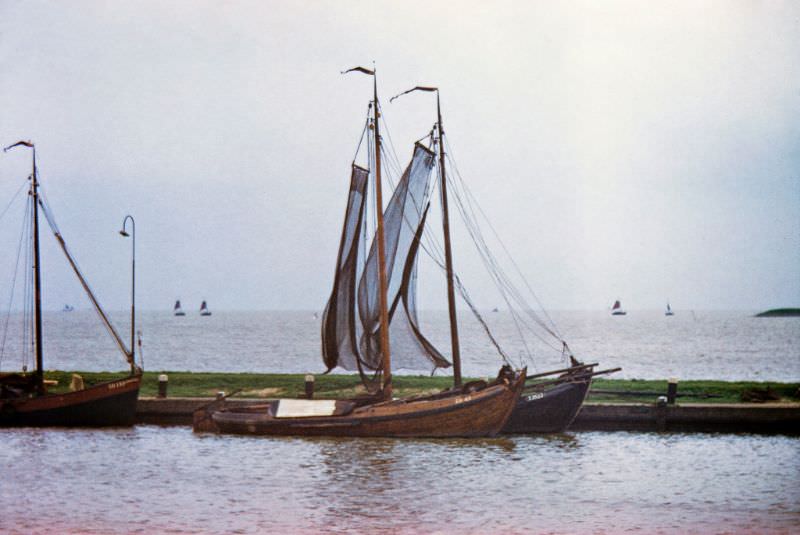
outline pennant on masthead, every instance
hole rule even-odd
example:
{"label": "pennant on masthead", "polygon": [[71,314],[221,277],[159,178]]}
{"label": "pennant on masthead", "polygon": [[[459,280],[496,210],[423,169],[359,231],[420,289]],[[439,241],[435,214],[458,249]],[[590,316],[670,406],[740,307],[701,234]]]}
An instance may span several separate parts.
{"label": "pennant on masthead", "polygon": [[17,146],[23,145],[32,148],[35,146],[29,141],[19,141],[16,143],[11,145],[4,148],[4,152],[6,152],[11,149]]}
{"label": "pennant on masthead", "polygon": [[341,71],[341,74],[344,74],[355,71],[364,73],[368,75],[374,76],[375,74],[374,70],[372,70],[362,67],[358,66],[344,71]]}
{"label": "pennant on masthead", "polygon": [[408,93],[419,90],[419,91],[434,92],[438,91],[438,87],[422,86],[417,86],[413,88],[403,92],[390,98],[390,103],[397,98]]}

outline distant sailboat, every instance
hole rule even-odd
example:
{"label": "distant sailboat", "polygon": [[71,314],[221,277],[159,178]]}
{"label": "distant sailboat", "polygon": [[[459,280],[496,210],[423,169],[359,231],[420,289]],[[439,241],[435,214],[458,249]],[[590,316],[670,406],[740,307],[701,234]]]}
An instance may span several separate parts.
{"label": "distant sailboat", "polygon": [[200,311],[200,315],[203,316],[210,316],[211,314],[210,310],[208,310],[207,304],[205,300],[201,303]]}
{"label": "distant sailboat", "polygon": [[174,307],[174,315],[177,316],[185,316],[185,312],[182,309],[181,305],[180,300],[176,300]]}
{"label": "distant sailboat", "polygon": [[674,313],[671,308],[669,303],[667,303],[665,312],[665,316],[673,316],[674,314]]}
{"label": "distant sailboat", "polygon": [[613,305],[611,314],[615,316],[627,315],[626,311],[622,309],[621,304],[619,300],[616,300]]}

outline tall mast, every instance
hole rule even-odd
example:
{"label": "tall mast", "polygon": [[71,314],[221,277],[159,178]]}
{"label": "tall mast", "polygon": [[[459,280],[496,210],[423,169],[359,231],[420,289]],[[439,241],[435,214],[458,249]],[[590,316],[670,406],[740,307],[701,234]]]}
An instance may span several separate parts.
{"label": "tall mast", "polygon": [[438,88],[437,92],[437,115],[439,138],[439,150],[440,166],[442,218],[445,253],[449,317],[450,323],[452,355],[454,378],[454,385],[459,388],[462,383],[459,340],[454,287],[453,264],[449,223],[449,217],[446,172],[445,166],[444,133]]}
{"label": "tall mast", "polygon": [[374,96],[373,103],[373,124],[375,143],[375,198],[377,218],[377,227],[376,232],[378,255],[378,259],[380,338],[380,348],[383,359],[383,367],[382,389],[385,399],[391,399],[392,395],[390,346],[389,342],[388,319],[388,308],[384,229],[381,181],[381,146],[379,128],[379,104],[377,92],[377,79],[375,69],[370,70],[363,67],[355,67],[341,72],[345,74],[351,72],[360,72],[372,76]]}
{"label": "tall mast", "polygon": [[35,151],[35,147],[31,144],[33,152],[32,165],[31,192],[32,201],[33,225],[34,301],[36,366],[35,373],[37,385],[37,389],[40,394],[44,394],[43,365],[42,332],[41,305],[41,287],[40,264],[39,230],[38,219],[38,186]]}
{"label": "tall mast", "polygon": [[392,384],[390,346],[389,342],[387,288],[385,258],[385,240],[384,236],[382,190],[381,185],[381,158],[379,124],[379,104],[377,92],[377,77],[373,71],[374,108],[375,163],[376,167],[375,178],[375,195],[377,219],[377,231],[379,286],[380,323],[380,345],[383,358],[383,373],[382,388],[385,399],[392,399]]}
{"label": "tall mast", "polygon": [[391,98],[390,102],[403,95],[416,91],[435,92],[437,99],[437,127],[439,134],[439,147],[441,195],[442,214],[448,296],[448,305],[451,335],[451,343],[454,378],[454,385],[459,388],[462,383],[460,354],[454,286],[454,275],[449,224],[449,217],[444,144],[444,134],[439,94],[439,88],[430,86],[417,86]]}
{"label": "tall mast", "polygon": [[34,281],[34,325],[35,355],[36,361],[34,375],[38,394],[44,394],[42,334],[40,257],[39,238],[38,209],[39,202],[35,147],[31,141],[18,141],[2,150],[6,152],[18,146],[24,146],[32,149],[32,165],[31,182],[29,194],[32,205],[33,229],[33,259]]}

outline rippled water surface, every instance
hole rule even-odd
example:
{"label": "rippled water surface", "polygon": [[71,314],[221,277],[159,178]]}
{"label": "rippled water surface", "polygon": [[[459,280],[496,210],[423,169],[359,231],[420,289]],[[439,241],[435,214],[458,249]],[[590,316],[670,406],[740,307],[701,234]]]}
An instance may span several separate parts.
{"label": "rippled water surface", "polygon": [[[587,361],[600,361],[602,366],[624,368],[617,378],[657,378],[800,381],[800,318],[755,318],[748,312],[695,312],[678,310],[674,317],[665,317],[661,311],[631,311],[625,317],[612,317],[606,312],[555,312],[550,315],[577,356]],[[144,312],[139,319],[144,338],[145,370],[241,371],[303,373],[324,371],[320,356],[320,320],[311,312],[239,312],[217,311],[210,318],[191,313],[179,319],[166,312]],[[91,311],[45,313],[45,367],[56,369],[96,371],[125,368],[124,360]],[[527,364],[532,371],[559,368],[564,362],[559,353],[528,337],[532,358],[528,358],[509,314],[502,312],[484,314],[500,343],[515,365]],[[484,334],[482,328],[465,314],[459,320],[464,373],[473,376],[495,375],[502,361]],[[422,311],[421,320],[427,336],[447,355],[449,351],[449,333],[446,312]],[[20,370],[19,337],[10,331],[0,370]],[[113,315],[125,340],[130,327],[126,312]],[[21,318],[13,317],[9,327],[21,325]]]}
{"label": "rippled water surface", "polygon": [[795,533],[800,523],[800,438],[772,436],[691,434],[577,433],[566,435],[475,440],[303,439],[194,435],[186,428],[137,427],[119,430],[0,429],[0,531],[6,533],[154,533],[158,532],[317,533]]}

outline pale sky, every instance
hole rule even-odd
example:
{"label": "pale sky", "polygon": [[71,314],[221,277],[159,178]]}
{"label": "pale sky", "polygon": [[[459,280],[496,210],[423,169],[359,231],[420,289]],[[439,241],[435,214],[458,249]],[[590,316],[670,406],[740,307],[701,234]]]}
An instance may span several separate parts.
{"label": "pale sky", "polygon": [[[756,309],[800,305],[800,3],[771,1],[597,2],[292,1],[48,2],[0,0],[0,145],[31,138],[36,144],[42,181],[63,234],[106,308],[125,309],[129,304],[130,242],[117,234],[126,213],[137,222],[137,305],[143,309],[168,309],[178,296],[191,310],[206,298],[213,309],[322,309],[330,291],[352,160],[371,93],[370,78],[338,72],[375,61],[391,141],[403,161],[436,118],[432,95],[415,94],[389,104],[390,96],[419,84],[440,86],[446,132],[461,174],[545,306],[552,309],[604,309],[619,297],[628,309],[661,309],[669,299],[674,309]],[[88,307],[49,236],[45,236],[45,304],[55,310],[67,303]],[[481,272],[466,234],[455,220],[455,265],[481,308],[501,304]],[[0,210],[4,209],[29,172],[30,153],[18,150],[0,156]],[[5,300],[22,212],[0,218],[0,298]],[[446,307],[439,285],[421,286],[423,308]]]}

